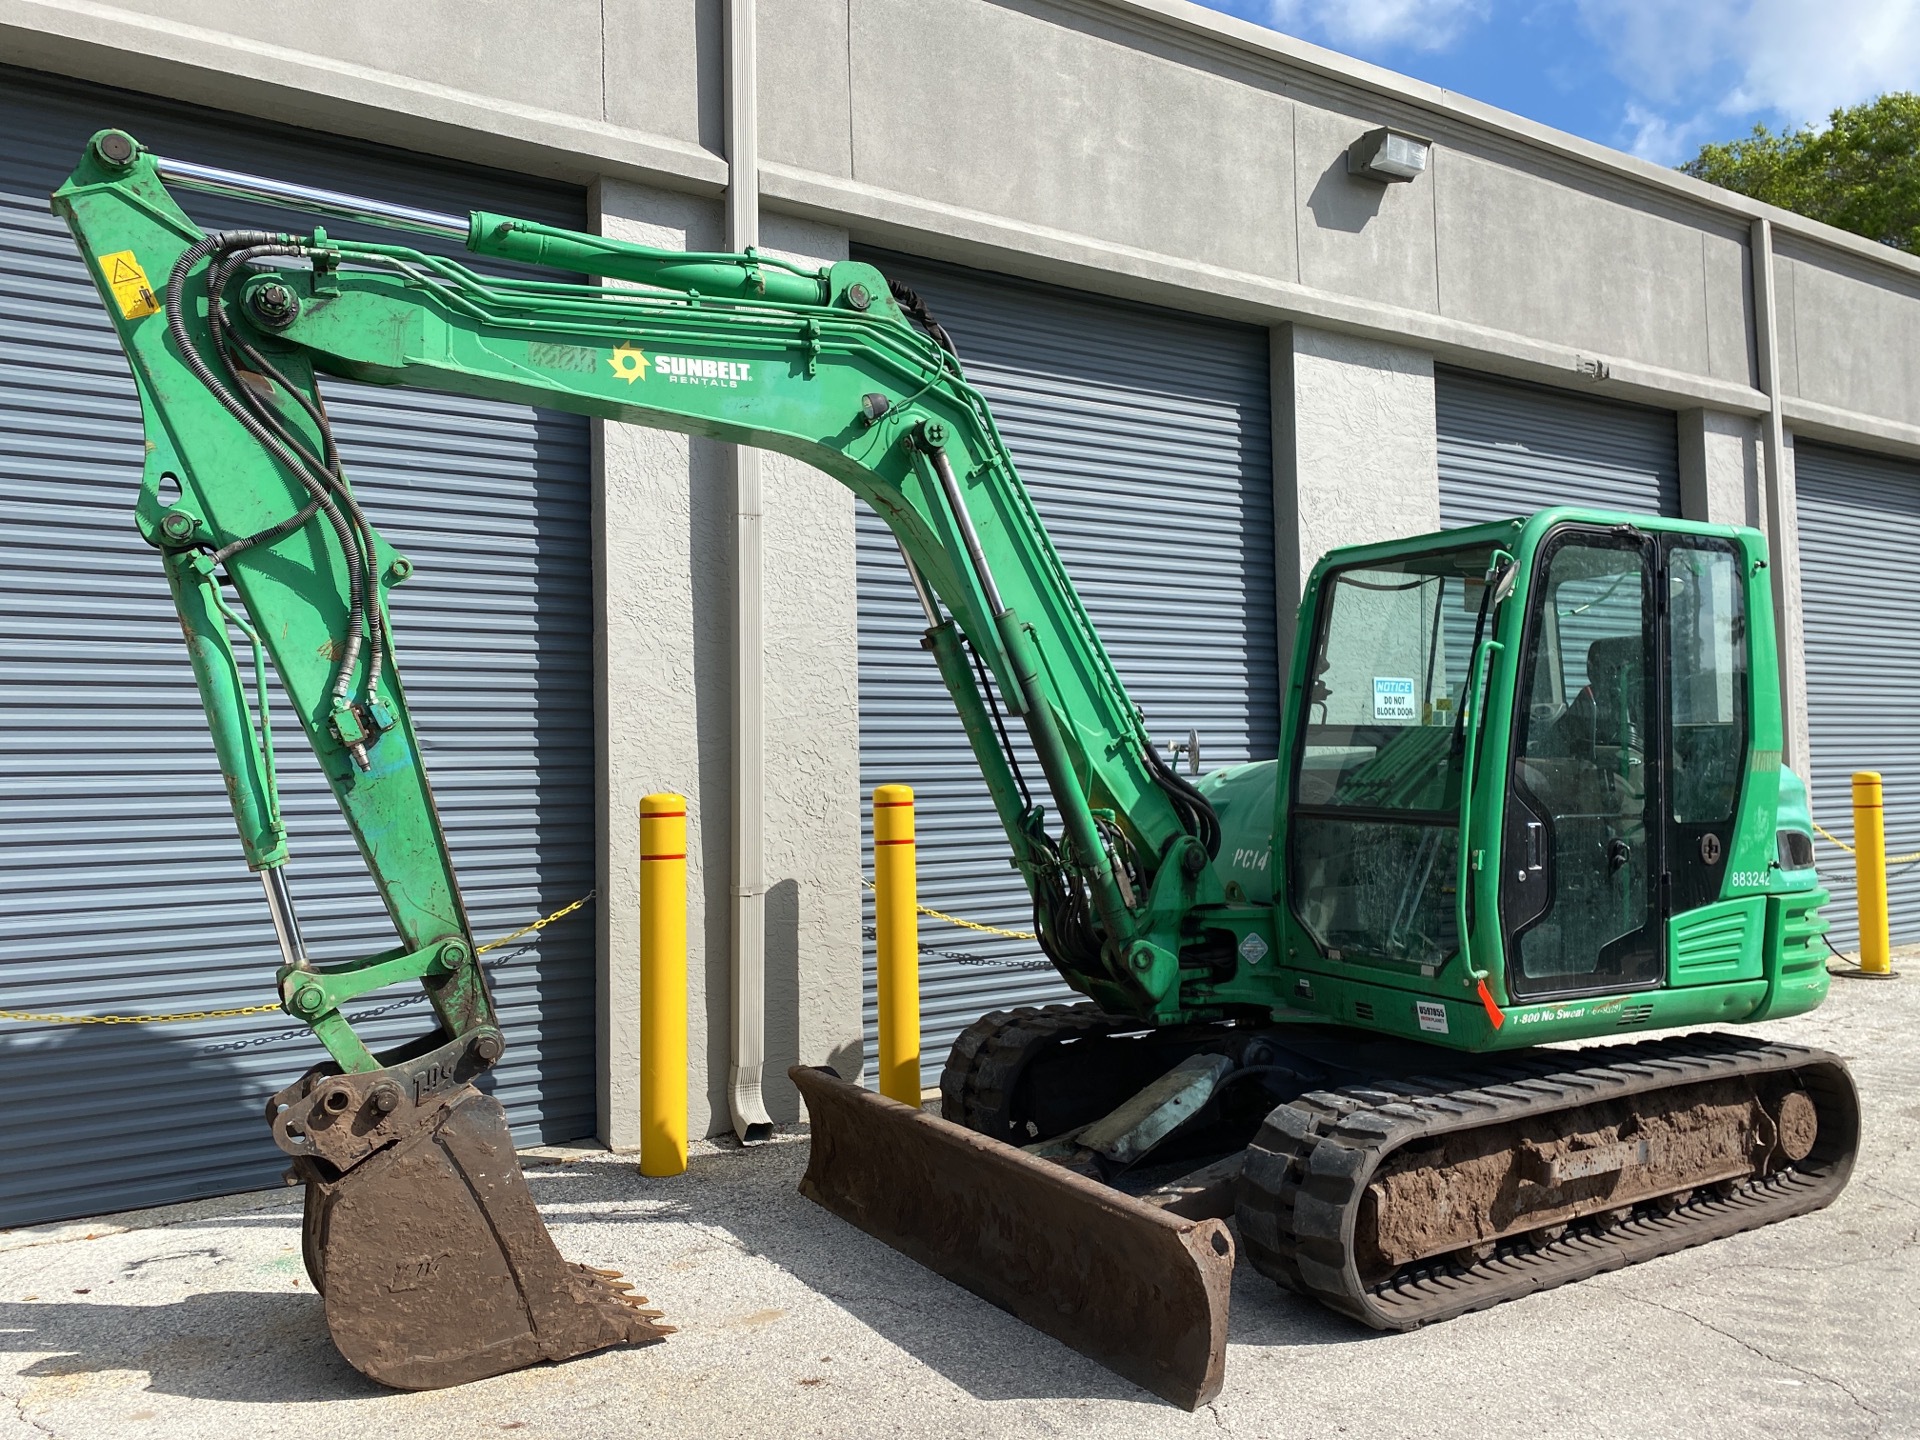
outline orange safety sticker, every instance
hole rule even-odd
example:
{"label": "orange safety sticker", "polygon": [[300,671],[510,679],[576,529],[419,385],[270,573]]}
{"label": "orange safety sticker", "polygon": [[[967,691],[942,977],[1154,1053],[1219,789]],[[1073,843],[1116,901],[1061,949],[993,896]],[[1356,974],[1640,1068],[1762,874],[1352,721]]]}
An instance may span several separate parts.
{"label": "orange safety sticker", "polygon": [[124,318],[131,320],[158,313],[161,307],[147,276],[131,249],[99,257],[100,269]]}

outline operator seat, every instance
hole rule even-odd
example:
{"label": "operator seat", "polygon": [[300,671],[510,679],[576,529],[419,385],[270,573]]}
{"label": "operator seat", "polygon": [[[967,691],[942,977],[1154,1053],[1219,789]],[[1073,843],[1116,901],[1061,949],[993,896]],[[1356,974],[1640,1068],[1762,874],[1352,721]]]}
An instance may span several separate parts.
{"label": "operator seat", "polygon": [[[1589,647],[1586,666],[1588,681],[1553,723],[1555,752],[1563,755],[1593,759],[1599,746],[1634,745],[1644,731],[1643,639],[1635,634],[1597,639]],[[1624,687],[1625,715],[1619,701]]]}

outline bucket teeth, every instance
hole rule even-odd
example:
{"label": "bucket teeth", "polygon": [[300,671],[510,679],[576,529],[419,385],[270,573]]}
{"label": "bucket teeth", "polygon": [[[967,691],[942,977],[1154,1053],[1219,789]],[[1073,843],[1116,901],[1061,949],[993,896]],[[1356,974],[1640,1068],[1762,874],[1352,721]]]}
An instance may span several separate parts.
{"label": "bucket teeth", "polygon": [[635,1287],[620,1271],[576,1264],[576,1269],[588,1285],[614,1292],[612,1297],[628,1304],[645,1304],[648,1297],[634,1293]]}

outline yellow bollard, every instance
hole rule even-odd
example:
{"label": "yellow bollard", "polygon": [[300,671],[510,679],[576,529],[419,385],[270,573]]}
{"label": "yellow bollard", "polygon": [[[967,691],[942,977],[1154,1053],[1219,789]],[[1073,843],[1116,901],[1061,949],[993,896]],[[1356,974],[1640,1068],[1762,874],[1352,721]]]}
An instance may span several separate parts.
{"label": "yellow bollard", "polygon": [[878,977],[879,1044],[879,1093],[917,1108],[922,1104],[916,885],[913,791],[905,785],[882,785],[873,794]]}
{"label": "yellow bollard", "polygon": [[678,794],[653,794],[641,800],[640,926],[641,930],[641,1175],[658,1177],[677,1175],[686,1171],[688,1137],[686,800]]}
{"label": "yellow bollard", "polygon": [[1860,941],[1860,968],[1863,975],[1891,975],[1890,938],[1885,851],[1882,776],[1875,772],[1856,772],[1852,777],[1852,793],[1857,899]]}

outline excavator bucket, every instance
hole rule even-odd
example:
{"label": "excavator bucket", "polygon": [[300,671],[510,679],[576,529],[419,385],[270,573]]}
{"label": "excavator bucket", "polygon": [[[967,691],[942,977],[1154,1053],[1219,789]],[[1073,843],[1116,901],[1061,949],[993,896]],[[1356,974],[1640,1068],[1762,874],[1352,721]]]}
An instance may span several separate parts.
{"label": "excavator bucket", "polygon": [[970,1130],[855,1086],[827,1070],[796,1066],[789,1072],[808,1107],[812,1152],[800,1189],[807,1197],[926,1266],[1163,1398],[1193,1410],[1215,1397],[1222,1384],[1234,1246],[1221,1220],[1182,1218]]}
{"label": "excavator bucket", "polygon": [[[313,1072],[277,1098],[270,1114],[283,1148],[304,1139],[317,1150],[341,1153],[384,1141],[342,1169],[311,1152],[296,1159],[294,1170],[307,1185],[303,1246],[307,1270],[324,1299],[329,1330],[344,1359],[373,1380],[399,1389],[422,1390],[455,1385],[615,1346],[649,1343],[672,1333],[617,1274],[564,1261],[544,1226],[517,1160],[501,1106],[466,1083],[416,1108],[401,1100],[386,1112],[378,1088],[362,1097],[354,1076]],[[395,1124],[394,1111],[412,1111]]]}

